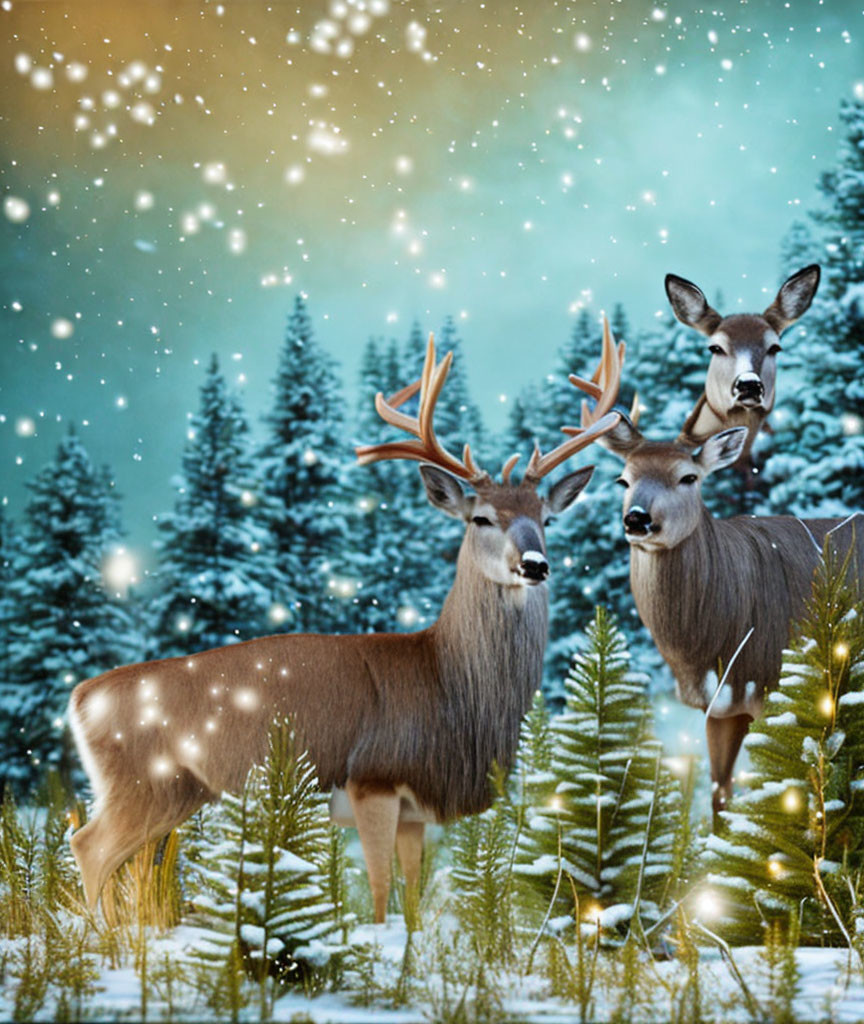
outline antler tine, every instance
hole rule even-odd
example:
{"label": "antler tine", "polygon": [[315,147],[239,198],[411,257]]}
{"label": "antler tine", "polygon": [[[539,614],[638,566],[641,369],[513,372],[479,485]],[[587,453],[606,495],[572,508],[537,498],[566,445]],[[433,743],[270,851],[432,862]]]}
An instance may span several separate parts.
{"label": "antler tine", "polygon": [[510,477],[513,469],[520,459],[521,457],[520,453],[515,453],[507,459],[502,468],[502,480],[503,484],[508,485],[510,482]]}
{"label": "antler tine", "polygon": [[[477,466],[472,457],[469,445],[465,446],[462,462],[445,450],[435,435],[433,422],[434,412],[452,362],[453,354],[449,353],[436,365],[434,335],[430,333],[421,378],[397,392],[386,400],[380,391],[375,398],[375,408],[384,421],[413,435],[417,440],[388,442],[383,444],[363,446],[355,448],[359,463],[364,465],[388,459],[406,459],[434,464],[446,469],[455,475],[476,484],[489,479],[488,475]],[[398,407],[420,391],[418,415],[414,418],[401,412]]]}
{"label": "antler tine", "polygon": [[596,404],[592,411],[583,400],[580,428],[561,428],[572,438],[543,456],[536,445],[524,477],[534,481],[538,480],[572,455],[591,444],[596,438],[614,428],[620,420],[620,414],[612,410],[618,395],[625,346],[623,342],[616,347],[608,321],[604,316],[604,324],[601,360],[590,381],[570,374],[570,382],[593,398]]}

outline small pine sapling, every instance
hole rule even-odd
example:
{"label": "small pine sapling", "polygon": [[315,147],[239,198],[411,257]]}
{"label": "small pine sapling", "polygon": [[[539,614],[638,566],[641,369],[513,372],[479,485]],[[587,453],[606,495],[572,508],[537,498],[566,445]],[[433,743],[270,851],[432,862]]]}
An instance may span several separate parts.
{"label": "small pine sapling", "polygon": [[762,939],[764,927],[776,918],[786,921],[798,914],[802,943],[852,945],[847,925],[855,900],[855,886],[846,883],[864,870],[864,607],[847,581],[848,562],[841,564],[828,552],[816,574],[813,596],[791,649],[785,653],[779,687],[766,698],[763,716],[753,724],[746,742],[752,764],[751,787],[725,813],[726,835],[709,837],[705,858],[710,882],[722,895],[721,931],[731,940],[751,943]]}
{"label": "small pine sapling", "polygon": [[311,761],[299,745],[290,719],[274,724],[264,765],[253,766],[239,795],[225,793],[220,804],[204,809],[192,858],[197,890],[191,901],[205,935],[196,959],[214,967],[235,985],[238,962],[259,984],[262,1014],[267,1016],[272,1008],[272,979],[281,984],[298,979],[310,980],[339,948],[331,937],[344,925],[330,897],[326,866],[332,856],[329,824]]}
{"label": "small pine sapling", "polygon": [[662,911],[659,902],[668,891],[668,880],[673,862],[675,828],[681,792],[660,758],[660,748],[650,735],[651,711],[644,678],[629,671],[629,656],[623,636],[604,608],[598,608],[587,634],[584,650],[575,654],[566,684],[566,710],[550,722],[553,756],[549,767],[526,775],[526,827],[519,840],[516,871],[534,886],[549,908],[548,918],[554,926],[573,919],[573,894],[578,895],[581,919],[613,930],[639,915],[645,920],[656,920]]}

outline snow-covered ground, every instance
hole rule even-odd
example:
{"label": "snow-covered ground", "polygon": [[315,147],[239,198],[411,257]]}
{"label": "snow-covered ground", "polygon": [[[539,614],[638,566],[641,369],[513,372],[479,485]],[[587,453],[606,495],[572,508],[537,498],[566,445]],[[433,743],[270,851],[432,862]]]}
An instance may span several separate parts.
{"label": "snow-covered ground", "polygon": [[[449,996],[440,975],[424,972],[429,943],[437,937],[431,932],[414,933],[411,952],[415,966],[404,992],[404,1004],[394,1005],[394,995],[403,966],[407,935],[402,919],[392,915],[385,926],[359,926],[351,935],[351,946],[368,951],[374,960],[375,982],[382,994],[361,1005],[363,987],[349,969],[341,989],[311,997],[292,991],[274,1001],[273,1020],[341,1024],[416,1024],[441,1019],[446,1008],[454,1009],[465,990],[451,979]],[[771,984],[763,947],[742,947],[732,950],[733,960],[747,990],[747,994],[717,949],[700,949],[699,996],[702,1019],[728,1022],[773,1021]],[[857,959],[838,949],[800,948],[795,955],[799,979],[793,1005],[796,1020],[850,1023],[864,1021],[864,980]],[[625,985],[614,986],[602,952],[588,1020],[602,1022],[612,1018],[629,984],[640,992],[631,1020],[664,1022],[672,1017],[674,999],[681,1000],[687,970],[680,961],[640,959],[638,982],[629,975]],[[579,1019],[576,1003],[551,996],[549,982],[539,974],[521,975],[518,968],[507,974],[491,974],[489,980],[500,1019],[548,1024],[568,1024]],[[116,970],[102,969],[94,996],[86,1001],[84,1020],[141,1020],[140,976],[131,965]],[[171,1007],[152,990],[147,1001],[147,1020],[225,1020],[227,1013],[210,1011],[190,987],[178,985]],[[199,938],[194,928],[179,927],[167,937],[153,941],[150,952],[151,964],[167,957],[182,961]],[[0,999],[0,1019],[12,1019],[12,989],[7,976]],[[245,1021],[259,1018],[254,989],[250,989],[251,1000],[239,1016]],[[49,999],[33,1020],[55,1020],[55,1000]],[[466,992],[467,1020],[472,1020],[473,991]],[[4,959],[12,944],[0,945],[0,959]]]}

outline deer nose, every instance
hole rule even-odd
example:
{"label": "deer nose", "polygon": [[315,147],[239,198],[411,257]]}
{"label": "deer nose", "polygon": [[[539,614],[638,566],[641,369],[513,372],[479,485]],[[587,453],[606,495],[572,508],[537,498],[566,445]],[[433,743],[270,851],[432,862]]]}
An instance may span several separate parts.
{"label": "deer nose", "polygon": [[519,565],[519,575],[532,582],[543,582],[548,578],[550,571],[550,566],[544,554],[538,551],[530,550],[523,553]]}
{"label": "deer nose", "polygon": [[746,372],[737,377],[733,383],[733,392],[739,399],[754,401],[760,401],[764,394],[764,386],[759,376],[754,372]]}
{"label": "deer nose", "polygon": [[656,528],[652,523],[651,515],[644,509],[639,506],[633,505],[623,518],[625,532],[629,534],[644,535],[650,532],[656,532]]}

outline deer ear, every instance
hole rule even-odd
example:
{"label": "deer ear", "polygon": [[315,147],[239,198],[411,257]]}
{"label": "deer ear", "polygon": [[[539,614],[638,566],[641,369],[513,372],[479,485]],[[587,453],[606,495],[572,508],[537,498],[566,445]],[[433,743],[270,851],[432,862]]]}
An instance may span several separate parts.
{"label": "deer ear", "polygon": [[551,513],[557,515],[569,508],[587,484],[593,474],[594,466],[581,468],[567,475],[552,486],[546,499],[546,503]]}
{"label": "deer ear", "polygon": [[456,518],[464,518],[466,512],[473,504],[474,499],[467,496],[457,478],[448,472],[429,464],[420,464],[420,471],[429,502],[447,514]]}
{"label": "deer ear", "polygon": [[821,277],[821,267],[817,264],[813,264],[797,272],[787,279],[781,287],[772,305],[768,307],[763,315],[775,331],[779,334],[801,317],[809,308],[816,293]]}
{"label": "deer ear", "polygon": [[694,455],[694,459],[703,469],[706,474],[725,467],[737,461],[743,450],[747,437],[748,429],[742,426],[725,430],[711,436],[704,443],[700,451]]}
{"label": "deer ear", "polygon": [[626,415],[619,413],[621,420],[610,430],[596,438],[595,442],[621,458],[626,459],[642,440],[642,436],[638,429]]}
{"label": "deer ear", "polygon": [[665,277],[665,289],[675,315],[679,321],[698,330],[702,333],[709,336],[715,332],[722,319],[719,313],[709,305],[702,291],[692,282],[670,273]]}

